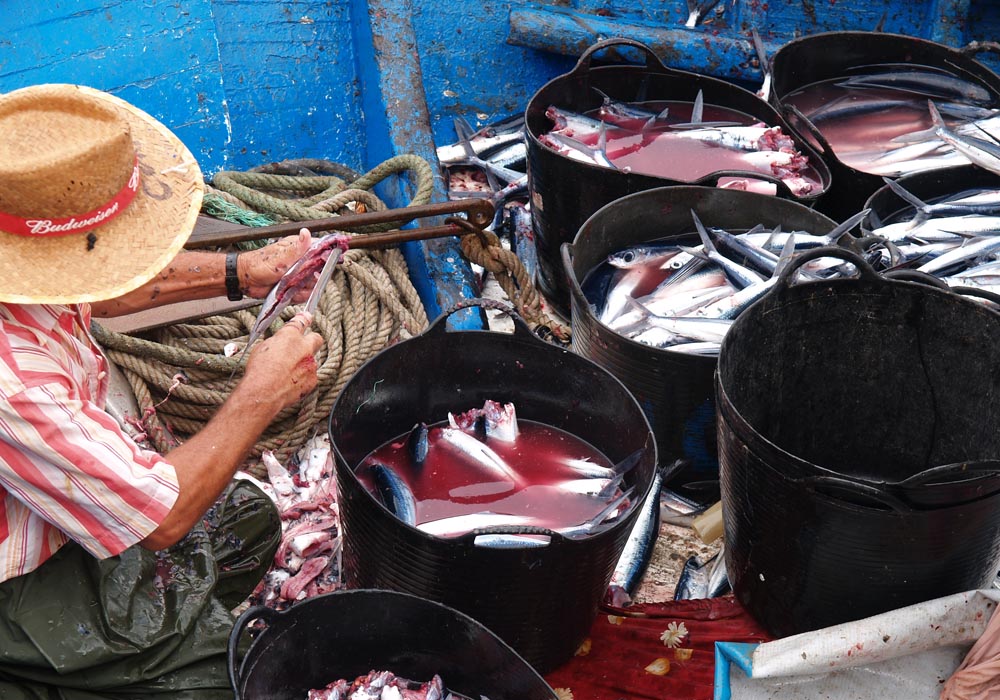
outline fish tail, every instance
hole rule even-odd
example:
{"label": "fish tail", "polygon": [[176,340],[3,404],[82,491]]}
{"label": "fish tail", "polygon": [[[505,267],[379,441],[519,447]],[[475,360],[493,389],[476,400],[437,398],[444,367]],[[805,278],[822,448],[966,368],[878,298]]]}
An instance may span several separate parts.
{"label": "fish tail", "polygon": [[907,203],[914,207],[917,213],[911,221],[909,228],[912,229],[927,220],[929,216],[928,204],[917,197],[891,178],[882,177],[888,188]]}

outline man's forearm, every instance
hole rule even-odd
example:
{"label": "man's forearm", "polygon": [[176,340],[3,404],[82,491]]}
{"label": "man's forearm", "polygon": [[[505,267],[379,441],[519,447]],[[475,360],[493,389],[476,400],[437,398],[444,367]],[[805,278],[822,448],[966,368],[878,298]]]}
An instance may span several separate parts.
{"label": "man's forearm", "polygon": [[176,502],[167,517],[155,531],[142,542],[143,546],[155,550],[169,546],[180,540],[200,519],[221,493],[245,459],[259,437],[282,408],[272,392],[257,391],[249,384],[241,383],[205,427],[183,444],[165,455],[176,471],[180,493]]}
{"label": "man's forearm", "polygon": [[114,317],[181,301],[210,298],[225,295],[225,255],[199,251],[183,251],[153,279],[133,291],[114,299],[90,303],[93,318]]}

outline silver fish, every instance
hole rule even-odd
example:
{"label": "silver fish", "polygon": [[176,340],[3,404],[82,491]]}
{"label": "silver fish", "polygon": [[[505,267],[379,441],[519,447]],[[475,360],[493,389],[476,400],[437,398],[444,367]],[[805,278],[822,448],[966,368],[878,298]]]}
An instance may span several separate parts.
{"label": "silver fish", "polygon": [[515,485],[521,483],[522,479],[509,464],[493,450],[471,435],[461,430],[450,428],[442,428],[439,445],[449,448],[455,453],[466,458],[472,463],[482,468],[493,475],[502,477]]}
{"label": "silver fish", "polygon": [[992,98],[991,92],[981,85],[945,73],[910,69],[868,74],[846,78],[838,86],[849,88],[877,88],[890,89],[935,98],[982,105],[988,104]]}
{"label": "silver fish", "polygon": [[660,491],[664,480],[664,470],[657,469],[650,489],[627,539],[624,547],[610,579],[609,588],[619,588],[627,595],[629,600],[634,596],[649,565],[659,532]]}
{"label": "silver fish", "polygon": [[608,263],[614,267],[621,269],[627,269],[643,265],[663,265],[669,263],[680,251],[678,247],[671,246],[643,245],[632,247],[610,254],[607,259]]}
{"label": "silver fish", "polygon": [[691,215],[699,236],[702,242],[702,254],[723,269],[730,282],[739,289],[754,285],[765,280],[762,276],[750,269],[738,264],[722,255],[715,247],[704,226],[694,210],[690,210]]}
{"label": "silver fish", "polygon": [[695,599],[704,599],[718,597],[725,594],[729,589],[729,583],[726,571],[724,554],[720,551],[704,563],[696,556],[690,558],[686,561],[676,587],[674,596],[674,600]]}
{"label": "silver fish", "polygon": [[306,286],[323,268],[334,250],[347,251],[351,237],[335,232],[314,240],[307,252],[288,269],[271,290],[264,300],[260,311],[250,332],[248,340],[243,352],[244,356],[254,343],[292,301],[295,294]]}
{"label": "silver fish", "polygon": [[417,529],[432,535],[443,537],[453,537],[477,530],[500,526],[520,526],[531,525],[536,521],[533,517],[507,514],[488,511],[481,512],[454,516],[423,522],[416,525]]}
{"label": "silver fish", "polygon": [[551,537],[543,534],[481,534],[474,537],[473,545],[493,549],[517,549],[546,547],[551,541]]}
{"label": "silver fish", "polygon": [[960,135],[948,129],[932,101],[927,103],[935,129],[935,133],[944,141],[949,144],[974,164],[995,173],[1000,173],[1000,146],[994,141],[989,141],[971,136]]}

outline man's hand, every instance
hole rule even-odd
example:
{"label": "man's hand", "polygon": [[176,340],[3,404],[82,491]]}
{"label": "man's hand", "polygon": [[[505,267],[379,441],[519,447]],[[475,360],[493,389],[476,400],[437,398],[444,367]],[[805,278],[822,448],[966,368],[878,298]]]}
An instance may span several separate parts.
{"label": "man's hand", "polygon": [[270,337],[255,345],[248,359],[240,389],[246,384],[261,396],[271,397],[281,404],[280,409],[292,405],[300,400],[314,389],[317,383],[317,366],[314,355],[323,344],[322,336],[309,330],[313,317],[305,312],[300,312]]}
{"label": "man's hand", "polygon": [[[298,235],[285,237],[263,248],[253,251],[241,253],[238,259],[238,274],[242,289],[246,295],[255,298],[264,298],[287,270],[307,252],[313,239],[308,229],[302,228]],[[298,303],[305,302],[313,285],[307,284],[304,289],[299,291],[292,300]]]}

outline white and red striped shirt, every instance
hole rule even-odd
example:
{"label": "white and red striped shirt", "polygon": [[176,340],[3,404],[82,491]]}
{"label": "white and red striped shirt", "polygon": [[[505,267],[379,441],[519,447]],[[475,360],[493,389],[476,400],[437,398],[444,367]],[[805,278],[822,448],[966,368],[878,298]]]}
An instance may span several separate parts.
{"label": "white and red striped shirt", "polygon": [[0,304],[0,582],[34,570],[72,538],[97,558],[113,556],[148,536],[163,520],[177,499],[178,489],[175,469],[156,452],[140,449],[103,408],[108,394],[107,361],[89,334],[90,307]]}

